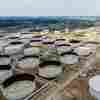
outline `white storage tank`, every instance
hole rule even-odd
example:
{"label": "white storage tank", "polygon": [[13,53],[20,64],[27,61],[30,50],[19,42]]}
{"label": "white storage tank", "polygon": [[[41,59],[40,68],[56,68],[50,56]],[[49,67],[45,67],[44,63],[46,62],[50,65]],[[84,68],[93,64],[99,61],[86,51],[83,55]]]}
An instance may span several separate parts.
{"label": "white storage tank", "polygon": [[5,54],[9,55],[13,55],[14,54],[19,53],[23,50],[24,46],[24,43],[20,41],[12,41],[14,42],[10,42],[9,45],[4,48],[5,52]]}
{"label": "white storage tank", "polygon": [[89,88],[90,94],[96,98],[98,100],[100,100],[100,75],[97,75],[93,77],[89,80]]}

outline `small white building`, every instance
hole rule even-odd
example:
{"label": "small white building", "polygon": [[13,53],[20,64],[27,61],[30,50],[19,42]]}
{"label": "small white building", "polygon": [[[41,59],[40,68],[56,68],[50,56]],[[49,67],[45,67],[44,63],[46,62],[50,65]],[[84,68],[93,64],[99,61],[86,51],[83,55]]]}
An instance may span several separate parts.
{"label": "small white building", "polygon": [[65,32],[69,32],[69,29],[67,28],[65,28]]}

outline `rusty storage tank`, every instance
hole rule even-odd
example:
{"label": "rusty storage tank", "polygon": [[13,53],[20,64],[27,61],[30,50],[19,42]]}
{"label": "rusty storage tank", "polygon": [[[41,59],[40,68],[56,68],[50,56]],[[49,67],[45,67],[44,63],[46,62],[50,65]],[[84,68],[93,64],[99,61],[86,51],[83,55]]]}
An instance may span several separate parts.
{"label": "rusty storage tank", "polygon": [[61,43],[63,44],[56,44],[56,48],[59,55],[65,52],[73,51],[72,50],[72,48],[70,44],[66,43]]}
{"label": "rusty storage tank", "polygon": [[35,55],[39,55],[40,51],[40,48],[36,47],[35,47],[28,45],[28,46],[24,48],[24,56]]}
{"label": "rusty storage tank", "polygon": [[33,92],[35,91],[36,87],[35,76],[34,75],[24,74],[20,74],[16,75],[13,75],[8,78],[1,83],[0,88],[3,95],[7,100],[22,100]]}
{"label": "rusty storage tank", "polygon": [[29,55],[31,56],[25,56],[19,59],[16,64],[16,69],[14,70],[18,72],[19,71],[20,72],[21,71],[32,74],[36,73],[38,69],[39,63],[40,63],[39,56],[33,55]]}
{"label": "rusty storage tank", "polygon": [[11,62],[12,60],[10,56],[8,55],[0,55],[0,81],[2,81],[6,78],[12,75],[13,73]]}
{"label": "rusty storage tank", "polygon": [[71,39],[70,38],[69,43],[74,47],[76,47],[82,44],[82,41],[81,40]]}
{"label": "rusty storage tank", "polygon": [[0,54],[4,54],[4,50],[5,46],[7,46],[9,43],[10,42],[5,39],[1,39],[0,42]]}
{"label": "rusty storage tank", "polygon": [[63,67],[62,64],[58,61],[53,61],[55,60],[51,61],[52,60],[48,61],[45,61],[40,63],[39,66],[38,75],[44,78],[48,79],[52,79],[57,77],[61,75],[63,71]]}
{"label": "rusty storage tank", "polygon": [[54,42],[56,41],[49,39],[45,39],[43,40],[42,41],[42,46],[40,52],[40,59],[43,60],[58,60],[59,59],[59,55],[58,55]]}

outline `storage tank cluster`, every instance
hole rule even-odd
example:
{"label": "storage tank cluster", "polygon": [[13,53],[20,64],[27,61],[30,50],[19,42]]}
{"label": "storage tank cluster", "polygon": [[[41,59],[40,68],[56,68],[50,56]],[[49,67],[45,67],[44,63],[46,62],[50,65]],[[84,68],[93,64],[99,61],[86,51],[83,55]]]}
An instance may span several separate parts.
{"label": "storage tank cluster", "polygon": [[35,75],[39,75],[38,76],[48,80],[51,79],[53,79],[60,76],[63,72],[64,65],[68,64],[72,65],[75,64],[79,64],[80,58],[80,56],[88,56],[94,51],[90,48],[94,48],[95,44],[94,44],[90,42],[88,44],[90,44],[92,45],[88,45],[86,44],[88,43],[84,43],[81,41],[75,40],[71,40],[66,42],[66,39],[62,38],[53,39],[45,35],[34,35],[31,33],[23,33],[19,34],[14,34],[3,37],[0,37],[0,79],[2,82],[2,86],[0,86],[0,88],[4,96],[9,100],[23,100],[23,98],[33,92],[36,88]]}

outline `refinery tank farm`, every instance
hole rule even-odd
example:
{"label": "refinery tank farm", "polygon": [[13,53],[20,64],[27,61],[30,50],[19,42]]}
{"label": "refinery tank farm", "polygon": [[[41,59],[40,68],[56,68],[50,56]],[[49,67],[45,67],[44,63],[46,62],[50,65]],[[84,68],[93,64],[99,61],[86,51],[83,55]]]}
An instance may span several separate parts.
{"label": "refinery tank farm", "polygon": [[60,17],[54,16],[56,17],[0,17],[0,100],[100,100],[100,85],[99,87],[100,80],[100,45],[99,26],[100,28],[99,19],[96,23],[95,17],[89,16],[91,17],[78,17],[80,16],[75,17],[69,16],[71,17],[65,16]]}

